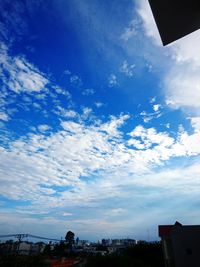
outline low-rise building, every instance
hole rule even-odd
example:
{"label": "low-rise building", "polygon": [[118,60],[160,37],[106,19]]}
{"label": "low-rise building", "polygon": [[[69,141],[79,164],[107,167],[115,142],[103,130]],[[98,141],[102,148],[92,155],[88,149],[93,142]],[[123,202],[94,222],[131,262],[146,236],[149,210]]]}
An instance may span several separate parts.
{"label": "low-rise building", "polygon": [[184,226],[177,222],[176,221],[175,225],[159,225],[159,236],[161,236],[163,249],[165,264],[166,267],[200,267],[200,225],[190,225]]}

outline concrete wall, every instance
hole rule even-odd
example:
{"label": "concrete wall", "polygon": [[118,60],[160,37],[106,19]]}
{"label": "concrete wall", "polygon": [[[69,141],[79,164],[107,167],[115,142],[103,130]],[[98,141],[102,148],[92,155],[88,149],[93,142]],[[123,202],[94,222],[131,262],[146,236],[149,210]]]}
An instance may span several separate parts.
{"label": "concrete wall", "polygon": [[200,226],[177,226],[172,230],[168,236],[162,236],[163,252],[164,252],[165,262],[166,267],[200,267]]}
{"label": "concrete wall", "polygon": [[174,255],[176,267],[200,267],[200,227],[198,226],[185,226],[183,227],[177,227],[173,232],[172,237],[172,241],[174,253]]}

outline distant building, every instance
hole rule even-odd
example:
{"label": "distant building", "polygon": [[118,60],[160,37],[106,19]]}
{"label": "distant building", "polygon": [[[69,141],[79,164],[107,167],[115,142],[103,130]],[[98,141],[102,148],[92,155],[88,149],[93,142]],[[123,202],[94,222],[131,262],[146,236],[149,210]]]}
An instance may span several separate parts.
{"label": "distant building", "polygon": [[111,239],[102,239],[101,244],[105,246],[109,246],[111,243]]}
{"label": "distant building", "polygon": [[31,250],[31,243],[27,242],[21,242],[18,247],[18,253],[22,255],[29,255]]}
{"label": "distant building", "polygon": [[89,246],[90,244],[91,243],[87,240],[78,240],[78,243],[75,245],[86,247],[84,246]]}
{"label": "distant building", "polygon": [[159,236],[161,236],[163,249],[165,264],[166,267],[200,267],[200,225],[192,225],[182,226],[180,223],[176,222],[175,225],[159,225]]}
{"label": "distant building", "polygon": [[126,247],[131,246],[136,244],[136,240],[134,239],[126,238],[128,239],[113,239],[111,243],[112,245],[117,246],[124,246]]}
{"label": "distant building", "polygon": [[46,245],[46,244],[42,242],[34,243],[26,241],[18,242],[13,242],[11,239],[10,241],[6,241],[5,243],[0,244],[0,254],[11,254],[28,255],[34,255],[39,254],[43,252]]}
{"label": "distant building", "polygon": [[120,239],[112,239],[112,245],[117,246],[121,245],[121,243]]}

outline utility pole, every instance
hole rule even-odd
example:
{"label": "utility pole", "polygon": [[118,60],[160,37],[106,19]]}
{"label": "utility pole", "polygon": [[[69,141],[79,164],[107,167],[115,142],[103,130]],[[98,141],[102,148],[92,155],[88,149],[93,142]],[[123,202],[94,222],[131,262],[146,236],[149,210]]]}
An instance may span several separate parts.
{"label": "utility pole", "polygon": [[23,238],[28,237],[28,234],[19,234],[17,235],[16,236],[17,240],[18,239],[17,254],[19,254],[19,250],[20,246],[21,243]]}

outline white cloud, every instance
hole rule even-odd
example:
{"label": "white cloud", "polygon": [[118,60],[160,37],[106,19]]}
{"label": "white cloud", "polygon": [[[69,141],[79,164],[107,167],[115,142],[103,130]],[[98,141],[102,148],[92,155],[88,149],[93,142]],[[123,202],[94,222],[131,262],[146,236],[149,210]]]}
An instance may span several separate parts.
{"label": "white cloud", "polygon": [[129,25],[129,26],[125,28],[123,34],[122,32],[121,38],[122,40],[127,41],[131,38],[137,35],[136,24],[137,22],[134,20],[132,20]]}
{"label": "white cloud", "polygon": [[124,214],[126,210],[122,208],[113,208],[115,209],[111,209],[107,212],[106,213],[107,216],[118,216]]}
{"label": "white cloud", "polygon": [[95,106],[98,108],[102,107],[104,104],[101,102],[95,102]]}
{"label": "white cloud", "polygon": [[200,117],[192,117],[191,119],[190,117],[192,127],[196,130],[194,131],[199,131],[200,129]]}
{"label": "white cloud", "polygon": [[155,105],[155,107],[153,105],[153,109],[155,109],[154,108],[158,111],[153,110],[156,111],[152,113],[148,113],[145,111],[143,111],[139,114],[141,115],[144,122],[147,123],[154,119],[158,118],[163,115],[162,114],[159,110],[156,109],[159,107],[156,107],[161,105]]}
{"label": "white cloud", "polygon": [[149,5],[149,2],[145,0],[139,0],[138,2],[137,0],[138,6],[138,10],[137,8],[138,14],[139,14],[143,21],[145,32],[148,37],[152,38],[152,39],[156,45],[162,45],[161,39],[155,22],[151,9]]}
{"label": "white cloud", "polygon": [[78,75],[74,75],[70,77],[70,81],[72,85],[79,86],[83,85],[82,84],[82,81],[80,77]]}
{"label": "white cloud", "polygon": [[[44,230],[48,225],[50,229],[64,229],[74,227],[76,231],[100,233],[111,235],[121,230],[125,232],[128,226],[134,234],[138,227],[146,227],[146,221],[157,224],[160,217],[167,219],[171,216],[177,216],[175,207],[181,206],[185,217],[188,213],[185,200],[192,193],[193,203],[195,198],[199,196],[199,162],[193,163],[189,156],[200,156],[200,121],[198,116],[190,118],[194,132],[187,132],[182,128],[177,135],[159,131],[152,127],[148,128],[138,125],[125,137],[121,128],[129,118],[129,115],[113,116],[107,121],[102,121],[86,123],[82,118],[91,118],[92,110],[85,107],[80,115],[70,107],[66,109],[58,109],[59,115],[67,117],[56,131],[47,136],[42,132],[48,130],[48,125],[39,125],[40,134],[34,128],[35,134],[29,134],[7,144],[6,148],[0,147],[0,177],[1,183],[0,192],[3,196],[16,200],[23,200],[32,202],[23,213],[17,214],[19,210],[15,213],[5,214],[1,213],[1,220],[5,229],[13,229],[16,225],[21,233],[20,224],[30,231],[37,225],[37,232],[41,224]],[[8,62],[6,66],[12,75],[12,82],[18,79],[17,84],[23,84],[24,88],[29,87],[29,93],[41,92],[43,86],[39,81],[40,76],[45,79],[49,80],[23,57],[11,58],[5,50],[1,55],[2,62]],[[165,80],[166,92],[166,97],[173,107],[182,107],[185,100],[179,99],[181,94],[177,90],[173,95],[172,88],[186,77],[178,76],[179,81],[174,81],[181,68],[184,72],[183,63],[190,62],[191,55],[187,55],[188,51],[184,50],[185,56],[176,49],[170,48],[174,52],[170,56],[176,64],[177,72],[171,76],[171,89],[169,89],[170,78]],[[165,168],[169,164],[171,159],[185,156],[191,166]],[[37,85],[33,91],[33,84],[29,84],[25,81],[28,76],[28,71],[35,74]],[[135,34],[131,24],[130,28],[125,30],[124,34],[121,38],[127,41]],[[39,213],[48,215],[41,219],[34,219],[27,216],[28,212]],[[195,69],[195,78],[198,77],[197,60],[193,54],[193,63],[192,73]],[[133,74],[126,61],[123,70],[129,76]],[[111,87],[117,84],[117,78],[113,73],[110,77]],[[56,218],[56,212],[51,216],[47,214],[52,210],[69,218]],[[57,94],[64,94],[65,90],[59,87],[52,87]],[[82,94],[89,95],[94,93],[94,89],[85,89]],[[153,111],[159,111],[160,106],[152,100]],[[144,119],[149,120],[151,118],[148,113],[143,113]],[[14,93],[25,92],[16,86]],[[148,20],[148,14],[141,11],[141,15]],[[8,85],[3,70],[0,75]],[[36,95],[41,99],[45,99],[46,94]],[[154,33],[149,28],[148,35],[153,37]],[[196,88],[197,94],[195,100],[197,109],[198,93],[198,88]],[[76,85],[78,79],[74,78],[70,81]],[[132,210],[132,215],[125,214],[127,210]],[[196,78],[193,88],[199,83],[198,79]],[[121,217],[121,219],[112,221],[115,216]],[[93,216],[89,213],[91,209],[95,210]],[[109,198],[115,201],[109,201],[110,206],[106,205]],[[74,219],[76,212],[80,218]],[[186,95],[191,100],[193,95]],[[164,206],[167,201],[169,209]],[[17,72],[16,74],[13,69],[15,65]],[[182,196],[181,202],[177,196]],[[9,62],[14,62],[12,67]],[[22,73],[18,78],[17,73]],[[87,214],[83,211],[87,208]],[[56,96],[52,93],[52,98]],[[191,106],[191,102],[186,106]]]}
{"label": "white cloud", "polygon": [[84,119],[87,119],[90,115],[91,117],[92,112],[93,112],[91,108],[85,107],[83,109],[83,113],[81,117]]}
{"label": "white cloud", "polygon": [[[50,206],[55,206],[64,205],[63,201],[59,200],[51,195],[56,191],[49,188],[52,186],[60,186],[64,187],[68,185],[74,186],[81,189],[83,185],[79,177],[89,175],[96,170],[108,168],[111,162],[116,160],[119,164],[124,161],[126,157],[117,159],[121,152],[115,149],[113,144],[108,140],[113,138],[113,135],[118,135],[117,128],[121,125],[124,118],[119,118],[118,122],[113,118],[109,124],[105,125],[104,129],[108,133],[103,133],[101,128],[92,126],[87,127],[82,124],[73,122],[66,121],[62,123],[63,130],[55,134],[48,137],[41,135],[30,134],[28,140],[21,139],[10,144],[10,150],[1,148],[1,176],[2,186],[0,190],[1,194],[13,199],[28,199],[34,202],[41,201],[45,207],[45,203],[48,198],[52,202]],[[76,194],[68,192],[67,195],[62,194],[65,197],[79,201]],[[49,189],[43,187],[42,185],[48,186]],[[6,190],[9,185],[10,191]]]}
{"label": "white cloud", "polygon": [[58,86],[52,86],[53,90],[54,88],[57,94],[59,94],[64,95],[69,98],[71,97],[70,93],[66,90]]}
{"label": "white cloud", "polygon": [[129,63],[125,60],[120,68],[120,72],[124,73],[127,77],[131,77],[135,74],[134,73],[133,69],[135,68],[135,64],[127,64]]}
{"label": "white cloud", "polygon": [[166,93],[166,103],[172,107],[175,108],[180,108],[193,110],[199,113],[200,111],[200,75],[199,68],[194,67],[190,64],[184,65],[180,65],[178,64],[171,68],[171,69],[166,75],[164,82],[165,89]]}
{"label": "white cloud", "polygon": [[198,30],[178,40],[170,45],[170,49],[172,50],[172,56],[176,61],[178,63],[183,63],[187,64],[188,63],[194,66],[199,67],[200,65],[200,49],[199,45],[200,39],[200,30]]}
{"label": "white cloud", "polygon": [[[141,140],[140,145],[141,143],[143,144],[143,148],[147,149],[153,146],[154,145],[160,145],[164,147],[169,147],[174,143],[174,139],[170,137],[169,136],[167,133],[157,133],[157,131],[153,128],[149,128],[147,129],[140,125],[139,124],[133,131],[129,133],[130,136],[134,138],[138,138],[137,141]],[[138,146],[137,148],[139,148]]]}
{"label": "white cloud", "polygon": [[61,215],[66,216],[72,216],[74,214],[67,212],[65,212]]}
{"label": "white cloud", "polygon": [[1,49],[0,58],[1,67],[0,72],[0,78],[2,79],[4,86],[5,86],[10,90],[16,92],[14,93],[27,92],[39,92],[45,88],[45,87],[48,83],[48,79],[45,78],[44,74],[39,71],[36,67],[31,64],[23,57],[17,56],[19,57],[13,57],[9,56],[7,49],[4,44],[0,44],[3,49]]}
{"label": "white cloud", "polygon": [[[99,125],[86,126],[83,122],[62,121],[63,130],[48,136],[37,134],[29,134],[29,137],[20,139],[11,143],[8,149],[2,148],[0,153],[1,177],[2,185],[0,189],[1,194],[13,199],[28,199],[34,202],[41,201],[45,207],[47,198],[52,202],[51,206],[60,206],[65,205],[61,199],[64,198],[70,199],[71,203],[76,202],[80,202],[83,196],[79,195],[83,193],[85,198],[85,202],[90,202],[93,197],[97,197],[93,191],[88,188],[88,184],[81,179],[82,176],[88,176],[92,175],[96,172],[104,173],[109,171],[111,178],[115,172],[119,174],[125,170],[128,176],[133,172],[142,173],[145,169],[149,171],[153,165],[158,166],[173,157],[199,155],[200,153],[200,132],[197,127],[192,135],[182,130],[178,135],[176,139],[165,132],[158,132],[153,128],[146,128],[139,126],[129,133],[129,138],[126,142],[123,138],[122,132],[118,130],[130,116],[122,115],[118,118],[113,116],[110,121]],[[56,193],[52,186],[60,186],[64,188],[69,185],[74,187],[74,192],[67,191],[59,194],[61,198],[52,196]],[[104,179],[102,185],[98,182],[99,190],[108,188],[108,195],[113,194],[118,194],[118,191],[112,193],[110,190],[112,182],[107,183]],[[107,197],[103,193],[102,198]],[[92,189],[95,184],[91,183]],[[9,186],[10,190],[6,190]]]}
{"label": "white cloud", "polygon": [[[80,224],[89,225],[96,230],[107,226],[111,228],[112,222],[112,217],[119,216],[115,223],[116,230],[124,219],[124,212],[129,217],[124,221],[126,229],[131,224],[139,226],[146,216],[152,219],[155,214],[162,211],[155,206],[147,216],[146,209],[143,209],[145,214],[138,213],[142,205],[148,205],[149,201],[154,201],[158,203],[161,199],[166,198],[169,194],[163,194],[163,190],[170,191],[174,198],[177,193],[184,194],[191,190],[195,194],[199,194],[198,179],[199,163],[193,163],[183,168],[161,169],[165,163],[169,164],[171,158],[185,156],[200,155],[200,141],[199,118],[190,118],[194,132],[189,134],[182,127],[176,137],[164,132],[159,132],[154,128],[148,128],[138,125],[123,139],[123,133],[120,129],[129,118],[128,114],[117,117],[111,117],[109,121],[88,125],[84,122],[62,121],[61,125],[63,128],[49,136],[42,134],[30,134],[10,143],[7,148],[1,147],[0,160],[0,177],[1,182],[0,193],[9,199],[30,201],[29,209],[37,214],[38,204],[43,215],[55,210],[59,213],[69,217],[74,216],[79,210],[90,209],[99,214],[97,220],[103,224],[94,226],[91,220],[93,214],[82,212],[79,219],[74,219],[69,222],[69,226],[73,224],[78,231]],[[54,211],[54,218],[47,218],[41,223],[56,223],[63,226],[62,218],[57,219]],[[136,220],[127,213],[128,208],[139,214]],[[110,198],[116,200],[107,207],[102,209]],[[114,204],[117,200],[119,204]]]}
{"label": "white cloud", "polygon": [[[200,40],[200,31],[197,31],[174,42],[163,49],[163,50],[168,57],[172,64],[166,66],[165,76],[163,79],[163,85],[165,92],[166,99],[166,103],[171,107],[176,109],[181,108],[186,112],[190,114],[192,110],[192,112],[200,113],[200,78],[199,80],[200,74],[199,68],[200,64],[200,48],[199,44]],[[142,19],[146,35],[153,41],[156,46],[161,46],[161,41],[159,35],[148,1],[144,0],[138,2],[138,13]],[[161,56],[157,55],[157,59]]]}
{"label": "white cloud", "polygon": [[75,111],[71,110],[67,110],[65,113],[65,116],[70,118],[74,118],[77,117],[77,113]]}
{"label": "white cloud", "polygon": [[59,106],[57,107],[58,111],[54,112],[60,116],[62,116],[68,118],[75,118],[79,117],[79,114],[73,110],[69,109],[65,109]]}
{"label": "white cloud", "polygon": [[41,110],[42,108],[42,106],[38,103],[35,102],[32,104],[35,109],[38,110],[36,109]]}
{"label": "white cloud", "polygon": [[[16,107],[22,109],[26,112],[31,110],[32,107],[36,111],[42,110],[42,114],[46,117],[48,116],[47,111],[47,104],[52,104],[57,107],[61,105],[61,103],[59,99],[59,95],[65,96],[65,101],[68,101],[68,103],[72,104],[71,95],[66,89],[54,84],[49,79],[46,74],[43,73],[26,59],[24,56],[10,56],[9,49],[4,43],[0,43],[1,48],[0,55],[0,78],[2,85],[0,104],[2,111],[7,110],[7,118],[4,114],[4,120],[9,117],[11,119],[14,112],[13,107],[11,110],[10,105],[15,103]],[[21,97],[21,101],[17,102],[17,97]]]}
{"label": "white cloud", "polygon": [[117,85],[118,83],[117,78],[115,74],[110,74],[109,78],[108,79],[108,83],[109,87],[112,87]]}
{"label": "white cloud", "polygon": [[123,125],[125,121],[129,119],[131,117],[128,115],[122,115],[118,118],[113,116],[111,116],[111,121],[103,124],[100,126],[100,130],[103,131],[104,131],[111,136],[121,136],[121,134],[118,130],[119,127]]}
{"label": "white cloud", "polygon": [[68,70],[66,70],[62,73],[65,75],[71,75],[71,72]]}
{"label": "white cloud", "polygon": [[7,114],[4,112],[0,112],[0,120],[7,121],[10,119],[8,115],[9,114]]}
{"label": "white cloud", "polygon": [[153,109],[156,113],[161,107],[161,105],[159,104],[155,104],[153,105]]}
{"label": "white cloud", "polygon": [[39,125],[38,128],[39,131],[44,132],[50,129],[50,126],[45,124],[41,124],[43,125]]}
{"label": "white cloud", "polygon": [[152,104],[155,103],[156,99],[156,97],[154,97],[150,99],[150,103]]}
{"label": "white cloud", "polygon": [[86,89],[82,91],[82,94],[85,95],[93,95],[95,92],[95,90],[91,88],[87,89]]}

